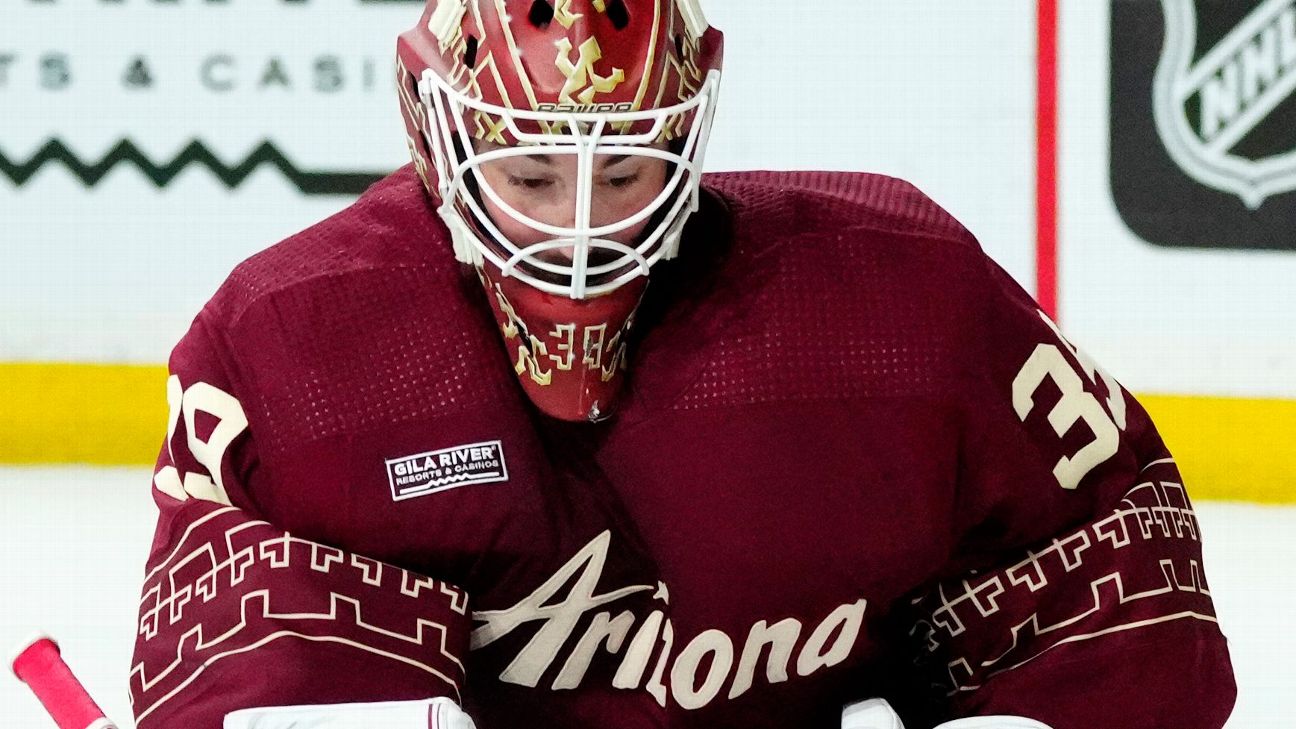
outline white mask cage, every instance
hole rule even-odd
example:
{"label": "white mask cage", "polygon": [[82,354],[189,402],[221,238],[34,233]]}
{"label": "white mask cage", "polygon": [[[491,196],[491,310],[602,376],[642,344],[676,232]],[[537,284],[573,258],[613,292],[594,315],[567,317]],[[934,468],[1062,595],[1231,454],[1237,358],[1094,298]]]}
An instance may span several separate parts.
{"label": "white mask cage", "polygon": [[[637,112],[540,112],[505,108],[466,96],[429,69],[424,71],[418,87],[421,101],[428,111],[425,133],[431,150],[442,207],[438,210],[452,232],[456,258],[479,267],[487,259],[503,273],[542,291],[576,300],[607,294],[639,276],[646,276],[655,262],[675,257],[686,218],[698,208],[704,155],[712,123],[720,72],[712,70],[690,100],[673,106]],[[575,155],[578,161],[572,227],[550,225],[531,218],[508,204],[481,172],[481,165],[494,160],[532,155]],[[600,155],[651,157],[671,164],[664,189],[648,205],[619,221],[593,227],[595,161]],[[501,121],[518,146],[477,151],[468,119],[478,113]],[[469,175],[477,190],[514,221],[545,237],[525,246],[509,239],[483,208],[483,203],[469,186]],[[688,130],[677,137],[676,151],[655,147],[669,124],[677,124],[688,118]],[[659,221],[629,245],[613,240],[611,236],[653,219]],[[566,131],[543,133],[521,130],[519,121],[537,127]],[[545,253],[558,250],[569,251],[572,259],[559,261]],[[599,249],[608,262],[591,265],[590,252]],[[614,129],[632,129],[632,133],[607,133]]]}

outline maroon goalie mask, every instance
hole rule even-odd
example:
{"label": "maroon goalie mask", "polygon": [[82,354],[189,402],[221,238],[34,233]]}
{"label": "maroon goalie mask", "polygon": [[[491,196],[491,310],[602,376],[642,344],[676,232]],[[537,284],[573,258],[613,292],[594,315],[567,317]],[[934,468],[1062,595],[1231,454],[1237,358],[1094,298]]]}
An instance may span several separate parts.
{"label": "maroon goalie mask", "polygon": [[654,263],[676,256],[685,219],[697,208],[703,159],[720,77],[723,35],[707,23],[696,0],[431,0],[417,25],[398,39],[399,90],[413,162],[450,230],[457,259],[476,267],[524,390],[544,413],[566,420],[599,420],[610,413],[627,365],[626,340]]}

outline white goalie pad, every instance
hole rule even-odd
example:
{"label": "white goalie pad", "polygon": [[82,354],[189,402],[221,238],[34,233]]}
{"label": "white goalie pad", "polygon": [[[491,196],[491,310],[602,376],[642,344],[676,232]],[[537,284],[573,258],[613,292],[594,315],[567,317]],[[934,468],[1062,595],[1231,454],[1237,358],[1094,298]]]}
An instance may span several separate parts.
{"label": "white goalie pad", "polygon": [[386,729],[476,729],[471,719],[453,700],[441,697],[435,699],[412,701],[269,707],[240,710],[226,714],[222,729],[372,729],[377,726]]}
{"label": "white goalie pad", "polygon": [[902,721],[889,704],[884,699],[871,699],[846,706],[843,710],[841,725],[842,729],[904,729]]}
{"label": "white goalie pad", "polygon": [[[841,725],[842,729],[904,729],[904,725],[889,703],[882,699],[871,699],[846,706],[843,710]],[[1036,720],[1015,716],[982,716],[960,719],[942,724],[934,729],[1051,729],[1050,727]]]}
{"label": "white goalie pad", "polygon": [[961,719],[939,725],[936,729],[1052,729],[1047,724],[1024,717],[1000,715],[1002,716],[986,716]]}

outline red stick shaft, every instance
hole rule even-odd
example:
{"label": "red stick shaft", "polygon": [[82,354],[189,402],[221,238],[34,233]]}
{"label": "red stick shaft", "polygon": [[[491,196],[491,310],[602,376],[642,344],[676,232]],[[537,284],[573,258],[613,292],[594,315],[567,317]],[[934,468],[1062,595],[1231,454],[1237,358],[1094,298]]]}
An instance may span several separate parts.
{"label": "red stick shaft", "polygon": [[41,637],[28,645],[13,661],[12,667],[18,678],[26,683],[44,706],[60,729],[116,729],[95,703],[62,659],[57,644],[47,637]]}

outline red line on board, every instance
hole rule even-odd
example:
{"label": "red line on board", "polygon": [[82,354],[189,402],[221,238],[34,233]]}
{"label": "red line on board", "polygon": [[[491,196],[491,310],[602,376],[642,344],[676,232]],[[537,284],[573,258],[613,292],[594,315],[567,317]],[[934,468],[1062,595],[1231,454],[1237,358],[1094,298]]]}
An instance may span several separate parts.
{"label": "red line on board", "polygon": [[1038,0],[1037,7],[1036,146],[1036,298],[1046,313],[1056,321],[1059,317],[1058,306],[1058,254],[1057,113],[1057,100],[1058,0]]}

